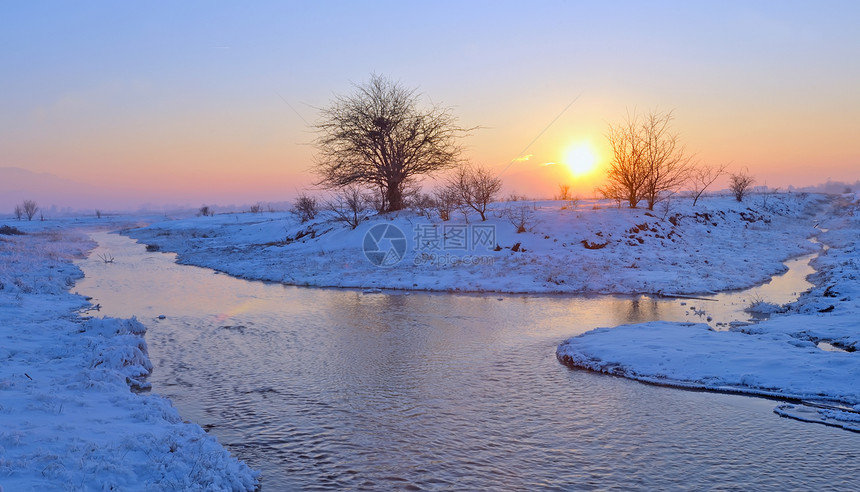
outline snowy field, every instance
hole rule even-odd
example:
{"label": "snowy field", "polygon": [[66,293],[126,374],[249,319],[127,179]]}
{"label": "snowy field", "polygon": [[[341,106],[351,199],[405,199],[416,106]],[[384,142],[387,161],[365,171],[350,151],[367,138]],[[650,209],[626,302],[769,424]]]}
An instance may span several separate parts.
{"label": "snowy field", "polygon": [[0,235],[0,420],[0,489],[8,491],[89,490],[254,490],[258,474],[234,458],[198,426],[183,421],[167,399],[131,390],[147,387],[146,378],[152,366],[147,356],[143,325],[133,319],[128,320],[93,317],[85,298],[67,292],[82,275],[72,260],[83,257],[94,245],[80,230],[81,221],[5,222],[24,231],[26,235]]}
{"label": "snowy field", "polygon": [[[95,246],[82,231],[92,227],[125,228],[127,234],[157,249],[177,252],[182,262],[208,267],[242,277],[302,285],[454,291],[698,294],[753,286],[784,270],[783,260],[821,248],[807,239],[813,235],[830,248],[816,260],[815,288],[782,314],[761,323],[716,333],[706,326],[663,322],[595,330],[562,343],[557,356],[567,364],[652,382],[815,400],[821,407],[781,404],[777,412],[860,429],[860,365],[854,353],[822,351],[817,342],[852,351],[858,347],[860,310],[857,290],[860,207],[853,196],[830,202],[820,195],[786,194],[751,197],[742,205],[724,197],[707,198],[694,207],[687,201],[675,201],[669,210],[630,210],[602,202],[522,202],[494,204],[486,222],[460,215],[447,222],[412,211],[370,217],[354,230],[324,214],[304,225],[289,213],[229,214],[159,222],[137,230],[122,220],[71,219],[42,222],[3,221],[27,234],[0,234],[0,486],[5,490],[254,490],[258,474],[231,456],[197,425],[185,423],[166,399],[136,391],[145,387],[151,364],[147,356],[143,326],[135,320],[99,318],[83,297],[68,292],[82,273],[73,263]],[[369,236],[372,253],[395,251],[394,265],[378,266],[373,259],[394,263],[392,256],[366,256]],[[527,231],[517,233],[513,216],[525,217]]]}
{"label": "snowy field", "polygon": [[[456,212],[448,222],[412,211],[373,216],[354,229],[323,214],[304,225],[289,213],[229,214],[161,222],[127,232],[133,239],[159,249],[178,253],[179,262],[215,269],[235,276],[297,285],[447,291],[538,293],[700,294],[754,286],[785,270],[784,260],[819,248],[806,239],[814,234],[815,214],[823,208],[823,196],[793,193],[750,197],[742,204],[729,197],[704,198],[694,207],[689,199],[675,199],[668,210],[659,205],[653,210],[618,208],[606,201],[581,201],[575,205],[560,201],[494,203],[484,223],[475,213],[465,216]],[[378,225],[393,224],[407,241],[399,262],[389,267],[379,267],[365,257],[363,247],[367,232]],[[518,234],[513,218],[524,218],[526,231]]]}
{"label": "snowy field", "polygon": [[771,319],[751,325],[735,326],[731,331],[712,331],[707,325],[660,322],[597,329],[565,341],[558,347],[557,356],[565,364],[653,383],[684,387],[727,391],[788,398],[794,402],[779,405],[775,410],[778,414],[860,431],[860,359],[857,354],[860,344],[860,234],[860,203],[855,195],[844,195],[837,200],[818,226],[824,231],[817,236],[828,248],[812,262],[818,272],[810,278],[816,285],[789,306],[775,307]]}
{"label": "snowy field", "polygon": [[[660,384],[781,397],[797,402],[776,408],[778,413],[860,430],[860,361],[853,352],[860,337],[860,301],[854,301],[858,271],[856,245],[860,224],[857,200],[851,195],[832,200],[816,194],[785,193],[750,196],[741,204],[728,197],[708,197],[695,206],[688,200],[675,200],[668,209],[658,206],[654,212],[614,207],[612,203],[585,201],[572,205],[556,201],[495,203],[484,223],[475,215],[456,215],[448,222],[412,211],[370,217],[354,230],[323,215],[303,225],[289,214],[229,214],[158,223],[126,233],[142,242],[178,254],[181,262],[212,268],[240,277],[301,285],[391,289],[549,293],[700,295],[755,286],[784,271],[783,260],[828,247],[813,263],[820,272],[812,279],[817,286],[791,306],[758,305],[760,311],[775,312],[769,321],[718,332],[703,324],[659,322],[594,330],[561,343],[557,354],[562,363]],[[396,265],[385,267],[374,265],[363,253],[367,233],[380,224],[392,224],[405,235],[406,247]],[[445,247],[445,241],[462,229],[468,236],[486,225],[493,230],[493,243],[455,243],[458,248]],[[517,233],[511,217],[526,215],[526,232]]]}

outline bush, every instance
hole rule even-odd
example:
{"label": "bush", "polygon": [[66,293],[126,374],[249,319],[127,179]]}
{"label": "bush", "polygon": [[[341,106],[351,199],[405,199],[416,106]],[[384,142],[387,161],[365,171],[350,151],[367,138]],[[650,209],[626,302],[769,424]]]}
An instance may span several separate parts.
{"label": "bush", "polygon": [[25,235],[26,233],[14,227],[9,226],[7,225],[3,225],[5,226],[0,226],[0,235]]}
{"label": "bush", "polygon": [[301,193],[296,199],[290,212],[297,216],[302,223],[304,223],[315,218],[318,212],[318,202],[315,198],[304,193]]}
{"label": "bush", "polygon": [[478,166],[463,166],[458,169],[449,185],[450,190],[457,195],[460,203],[479,213],[482,221],[486,221],[486,213],[488,206],[500,190],[502,185],[501,179],[493,175],[488,169]]}
{"label": "bush", "polygon": [[366,197],[358,186],[348,186],[343,189],[330,201],[326,205],[327,209],[333,213],[335,220],[346,222],[354,230],[361,222],[370,215],[367,205]]}
{"label": "bush", "polygon": [[754,178],[745,172],[740,172],[740,173],[730,175],[730,189],[738,202],[741,202],[748,193],[754,182]]}
{"label": "bush", "polygon": [[436,207],[436,199],[431,195],[419,192],[410,198],[409,206],[417,211],[418,214],[427,217],[429,220],[431,217],[431,213]]}
{"label": "bush", "polygon": [[511,209],[506,209],[504,215],[515,228],[517,233],[522,233],[527,231],[527,227],[532,227],[535,215],[533,209],[526,205],[525,205]]}
{"label": "bush", "polygon": [[442,221],[446,221],[450,220],[451,213],[460,206],[460,202],[458,194],[454,190],[449,187],[445,187],[435,190],[435,209]]}

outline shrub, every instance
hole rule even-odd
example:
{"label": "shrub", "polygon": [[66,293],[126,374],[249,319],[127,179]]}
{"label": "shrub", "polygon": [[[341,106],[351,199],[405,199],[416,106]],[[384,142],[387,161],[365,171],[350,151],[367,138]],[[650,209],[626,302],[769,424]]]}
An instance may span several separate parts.
{"label": "shrub", "polygon": [[366,198],[359,187],[355,186],[349,186],[344,188],[331,200],[326,204],[326,208],[333,213],[335,220],[346,222],[353,229],[357,228],[361,221],[368,217],[370,214],[367,208]]}
{"label": "shrub", "polygon": [[507,209],[504,214],[509,221],[516,229],[516,233],[522,233],[527,231],[527,227],[533,226],[533,224],[535,213],[530,207],[524,205],[511,209]]}
{"label": "shrub", "polygon": [[315,197],[310,196],[304,193],[300,193],[296,199],[290,212],[297,216],[302,223],[306,222],[315,218],[318,212],[318,203]]}
{"label": "shrub", "polygon": [[9,226],[7,225],[3,225],[5,226],[0,226],[0,235],[25,235],[26,233],[14,227]]}

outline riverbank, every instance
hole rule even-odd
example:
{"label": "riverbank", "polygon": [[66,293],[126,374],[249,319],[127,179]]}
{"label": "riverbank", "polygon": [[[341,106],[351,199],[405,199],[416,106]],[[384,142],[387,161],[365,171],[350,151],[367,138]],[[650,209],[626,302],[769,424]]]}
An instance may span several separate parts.
{"label": "riverbank", "polygon": [[145,327],[134,319],[100,318],[85,298],[68,292],[82,275],[72,260],[84,257],[96,245],[72,224],[45,223],[17,224],[26,234],[0,235],[0,361],[0,415],[0,487],[4,490],[235,490],[255,490],[257,473],[235,459],[198,425],[184,422],[169,401],[156,395],[132,392],[147,387],[146,377],[152,369],[144,338]]}
{"label": "riverbank", "polygon": [[[454,214],[450,221],[439,221],[437,216],[410,211],[371,216],[353,229],[322,212],[317,219],[303,224],[289,213],[227,214],[154,223],[147,227],[125,231],[127,235],[156,249],[178,253],[179,262],[210,268],[242,278],[273,281],[292,285],[467,292],[614,294],[705,294],[755,286],[785,271],[784,260],[818,249],[806,239],[814,234],[815,217],[827,199],[822,194],[785,193],[751,196],[742,204],[729,197],[706,197],[694,207],[689,199],[674,199],[668,208],[653,210],[619,208],[607,201],[562,202],[558,201],[493,203],[484,222],[476,215]],[[522,221],[526,232],[516,232]]]}
{"label": "riverbank", "polygon": [[[657,384],[780,397],[799,401],[778,406],[775,411],[781,415],[860,431],[860,359],[857,354],[860,343],[860,284],[860,201],[855,195],[844,195],[837,200],[820,224],[823,231],[817,238],[829,248],[812,261],[818,272],[811,277],[816,286],[801,295],[798,301],[787,306],[773,306],[771,319],[751,325],[736,326],[725,332],[714,331],[704,324],[658,322],[597,329],[567,340],[558,347],[557,356],[564,364]],[[821,347],[838,349],[824,351]]]}

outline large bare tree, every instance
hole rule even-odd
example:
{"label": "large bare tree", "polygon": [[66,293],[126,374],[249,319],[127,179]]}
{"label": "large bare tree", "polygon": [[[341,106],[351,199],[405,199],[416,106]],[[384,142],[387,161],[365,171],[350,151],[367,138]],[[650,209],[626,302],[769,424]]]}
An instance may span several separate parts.
{"label": "large bare tree", "polygon": [[628,114],[626,122],[618,125],[610,125],[607,136],[613,153],[613,158],[609,165],[608,178],[612,189],[620,191],[631,208],[636,208],[641,200],[647,200],[648,209],[653,210],[655,204],[663,197],[679,188],[687,180],[692,167],[692,159],[681,145],[679,135],[671,130],[672,112],[664,113],[653,111],[642,117],[635,114]]}
{"label": "large bare tree", "polygon": [[318,150],[316,171],[320,178],[318,184],[330,188],[340,188],[356,184],[377,190],[382,194],[382,210],[393,211],[404,208],[404,186],[410,178],[453,167],[457,164],[461,153],[458,139],[470,130],[459,126],[448,108],[436,105],[420,106],[419,96],[414,89],[408,89],[382,76],[372,75],[367,84],[355,86],[355,93],[347,96],[337,96],[330,106],[321,110],[321,116],[314,128],[318,135],[315,143]]}

